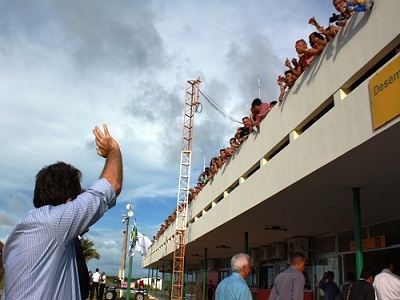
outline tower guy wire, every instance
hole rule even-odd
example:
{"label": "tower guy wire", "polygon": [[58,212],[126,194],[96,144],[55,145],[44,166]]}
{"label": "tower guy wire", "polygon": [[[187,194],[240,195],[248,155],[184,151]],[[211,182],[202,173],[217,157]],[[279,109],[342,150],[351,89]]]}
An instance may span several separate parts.
{"label": "tower guy wire", "polygon": [[225,118],[231,121],[238,123],[243,123],[239,120],[238,120],[226,112],[213,100],[201,90],[199,90],[200,93],[212,107],[216,110]]}

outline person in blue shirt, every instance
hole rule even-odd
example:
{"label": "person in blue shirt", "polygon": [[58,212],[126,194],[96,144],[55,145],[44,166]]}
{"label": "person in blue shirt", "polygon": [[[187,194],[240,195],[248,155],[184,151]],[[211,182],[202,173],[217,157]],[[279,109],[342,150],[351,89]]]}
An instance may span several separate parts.
{"label": "person in blue shirt", "polygon": [[249,288],[245,280],[249,275],[251,271],[251,261],[249,255],[242,253],[240,253],[233,256],[231,260],[231,266],[232,274],[228,277],[222,280],[218,285],[216,291],[216,300],[252,300],[252,296]]}
{"label": "person in blue shirt", "polygon": [[93,131],[97,148],[97,154],[105,158],[105,165],[99,179],[95,181],[89,189],[82,193],[81,184],[81,171],[63,161],[45,167],[37,173],[33,201],[35,208],[30,211],[19,221],[6,241],[3,252],[3,260],[5,271],[5,282],[2,299],[82,299],[78,269],[78,263],[75,242],[77,237],[100,219],[107,210],[116,205],[116,197],[121,193],[123,174],[122,157],[118,143],[109,134],[107,126],[103,124],[104,134],[97,126]]}
{"label": "person in blue shirt", "polygon": [[324,294],[324,299],[327,300],[335,300],[336,296],[340,293],[340,290],[338,286],[334,281],[334,272],[332,271],[327,271],[329,272],[325,272],[322,278],[319,283],[319,288],[323,290]]}

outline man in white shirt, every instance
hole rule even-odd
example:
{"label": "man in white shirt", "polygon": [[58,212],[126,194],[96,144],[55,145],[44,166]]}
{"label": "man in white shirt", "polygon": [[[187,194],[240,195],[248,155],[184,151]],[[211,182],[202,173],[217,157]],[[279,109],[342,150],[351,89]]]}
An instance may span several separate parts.
{"label": "man in white shirt", "polygon": [[99,270],[100,269],[96,268],[96,272],[92,275],[93,282],[92,283],[92,294],[90,296],[91,299],[95,299],[94,296],[95,291],[96,293],[96,298],[98,298],[99,294],[99,289],[100,275]]}
{"label": "man in white shirt", "polygon": [[106,277],[105,272],[102,272],[99,279],[99,287],[100,287],[99,291],[99,295],[98,299],[103,299],[103,297],[106,281]]}
{"label": "man in white shirt", "polygon": [[391,300],[400,299],[400,277],[394,274],[394,266],[390,257],[384,257],[381,262],[382,266],[382,272],[375,276],[374,285],[376,295],[376,299],[381,300]]}

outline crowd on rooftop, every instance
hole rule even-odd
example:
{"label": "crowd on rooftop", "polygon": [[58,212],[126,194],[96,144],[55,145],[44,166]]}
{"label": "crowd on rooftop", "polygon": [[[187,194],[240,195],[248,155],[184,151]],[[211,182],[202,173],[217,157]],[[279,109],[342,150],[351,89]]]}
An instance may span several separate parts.
{"label": "crowd on rooftop", "polygon": [[[324,48],[336,35],[354,13],[358,11],[368,11],[372,9],[373,1],[369,0],[333,0],[333,5],[338,13],[334,13],[329,20],[329,26],[325,27],[321,26],[314,17],[309,18],[308,23],[317,29],[309,35],[309,44],[311,48],[308,47],[307,43],[303,38],[295,42],[295,49],[299,58],[285,59],[285,65],[288,69],[284,72],[284,76],[279,75],[277,80],[280,90],[280,94],[277,101],[273,101],[269,103],[263,103],[258,97],[251,102],[250,115],[242,118],[242,126],[237,129],[234,135],[229,141],[229,146],[220,149],[219,155],[211,158],[209,165],[198,176],[196,185],[188,191],[188,204],[195,199],[202,189],[208,182],[213,180],[214,176],[233,155],[244,142],[250,133],[259,131],[261,122],[278,102],[282,102],[285,94],[294,84],[296,80],[311,64],[316,57],[322,52]],[[165,221],[161,226],[155,237],[153,237],[153,241],[158,239],[176,218],[176,209]],[[183,206],[177,209],[183,209]]]}
{"label": "crowd on rooftop", "polygon": [[324,48],[336,35],[339,31],[346,23],[349,18],[357,11],[368,11],[372,9],[373,5],[373,1],[365,0],[361,1],[361,0],[350,1],[346,0],[333,0],[333,5],[339,14],[333,14],[329,21],[329,26],[325,28],[319,24],[315,18],[311,17],[308,22],[308,23],[317,29],[309,35],[309,48],[305,39],[301,39],[295,42],[295,49],[298,55],[298,59],[294,58],[292,60],[286,59],[285,62],[285,66],[289,69],[284,72],[284,76],[279,75],[277,80],[280,90],[279,101],[282,102],[285,94],[294,84],[296,80],[311,64],[316,57],[322,52]]}

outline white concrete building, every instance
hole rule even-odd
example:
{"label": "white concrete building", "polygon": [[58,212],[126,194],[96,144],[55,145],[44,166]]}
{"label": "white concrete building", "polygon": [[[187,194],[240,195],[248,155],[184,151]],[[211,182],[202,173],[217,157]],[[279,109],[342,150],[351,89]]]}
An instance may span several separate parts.
{"label": "white concrete building", "polygon": [[[275,276],[286,267],[289,252],[299,250],[308,256],[309,264],[307,268],[306,299],[318,299],[322,295],[317,285],[324,271],[331,270],[336,274],[335,280],[339,285],[348,270],[356,271],[363,265],[367,265],[379,272],[379,259],[386,254],[394,255],[396,265],[400,267],[400,69],[400,57],[396,50],[400,42],[400,0],[381,0],[375,2],[372,12],[355,14],[296,82],[281,105],[275,107],[261,124],[261,132],[251,134],[247,140],[217,174],[211,184],[206,185],[196,199],[189,204],[185,266],[187,272],[196,272],[200,288],[205,257],[207,261],[207,278],[216,283],[229,274],[229,258],[234,254],[248,250],[252,257],[253,271],[248,281],[255,299],[267,299]],[[152,246],[143,261],[144,268],[161,268],[173,259],[175,227],[173,223]],[[353,241],[362,240],[364,250],[354,248]],[[357,238],[358,224],[362,230]]]}

